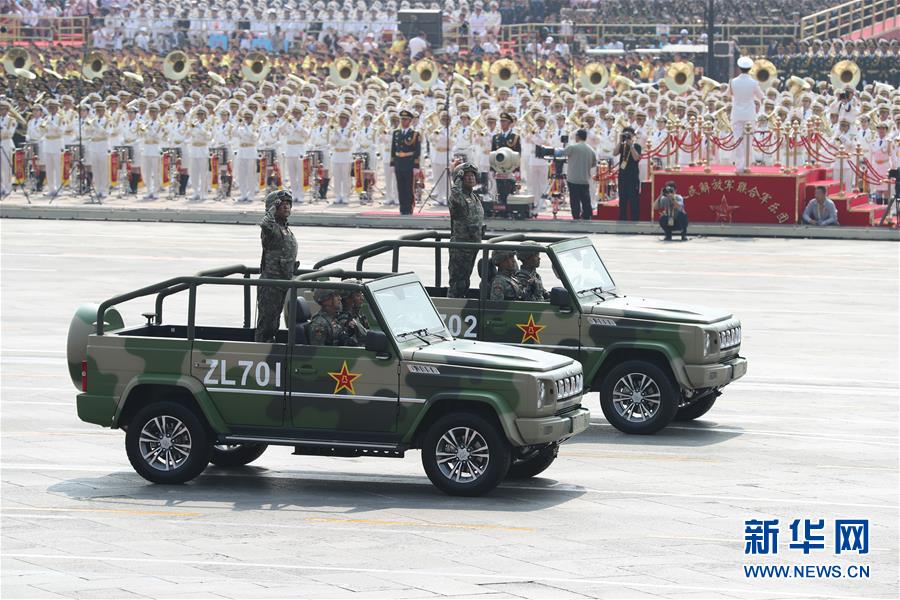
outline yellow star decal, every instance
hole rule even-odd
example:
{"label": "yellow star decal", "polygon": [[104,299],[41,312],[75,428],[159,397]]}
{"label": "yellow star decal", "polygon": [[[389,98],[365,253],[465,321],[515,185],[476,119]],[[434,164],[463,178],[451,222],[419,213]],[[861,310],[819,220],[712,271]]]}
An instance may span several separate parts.
{"label": "yellow star decal", "polygon": [[355,395],[354,381],[361,376],[361,374],[349,372],[347,361],[344,361],[341,370],[338,372],[329,372],[330,377],[334,379],[336,383],[335,388],[333,393],[336,394],[343,390],[347,390],[351,395]]}
{"label": "yellow star decal", "polygon": [[525,343],[529,340],[533,340],[537,344],[541,344],[540,333],[547,326],[535,324],[534,319],[531,313],[527,323],[517,324],[516,325],[523,333],[521,343]]}

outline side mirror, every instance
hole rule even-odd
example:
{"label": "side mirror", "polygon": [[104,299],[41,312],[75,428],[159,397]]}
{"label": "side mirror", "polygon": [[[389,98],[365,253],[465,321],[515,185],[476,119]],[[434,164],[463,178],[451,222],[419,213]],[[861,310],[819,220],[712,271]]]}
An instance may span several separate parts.
{"label": "side mirror", "polygon": [[571,305],[569,292],[564,287],[553,287],[550,292],[550,296],[549,301],[551,305],[563,309],[570,309]]}
{"label": "side mirror", "polygon": [[378,354],[387,353],[389,346],[387,335],[382,331],[368,330],[366,335],[365,346],[366,350]]}

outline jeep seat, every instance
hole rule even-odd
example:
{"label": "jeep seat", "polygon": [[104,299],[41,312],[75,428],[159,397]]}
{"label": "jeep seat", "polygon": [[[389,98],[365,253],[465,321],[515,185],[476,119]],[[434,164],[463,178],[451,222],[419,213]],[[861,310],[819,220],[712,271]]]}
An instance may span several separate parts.
{"label": "jeep seat", "polygon": [[295,334],[295,344],[309,344],[308,337],[308,323],[311,316],[311,310],[308,301],[302,297],[298,297],[296,301],[295,310],[296,315]]}

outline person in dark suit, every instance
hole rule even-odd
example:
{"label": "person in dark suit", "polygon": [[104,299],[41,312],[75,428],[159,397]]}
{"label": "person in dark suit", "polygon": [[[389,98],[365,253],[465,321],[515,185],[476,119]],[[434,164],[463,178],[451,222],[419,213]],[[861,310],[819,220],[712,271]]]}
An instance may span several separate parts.
{"label": "person in dark suit", "polygon": [[412,214],[414,193],[413,187],[415,174],[420,168],[421,142],[419,134],[411,128],[411,122],[414,116],[410,111],[404,109],[399,112],[401,127],[393,132],[390,157],[390,166],[394,168],[397,185],[397,190],[400,206],[400,213],[405,215]]}
{"label": "person in dark suit", "polygon": [[[491,151],[493,152],[501,148],[506,147],[515,152],[521,154],[521,141],[518,135],[512,131],[512,126],[514,119],[510,113],[504,112],[499,115],[501,131],[493,135],[491,143]],[[513,172],[509,174],[504,174],[509,178],[496,178],[497,197],[498,204],[505,206],[507,202],[507,197],[514,191],[516,183]]]}

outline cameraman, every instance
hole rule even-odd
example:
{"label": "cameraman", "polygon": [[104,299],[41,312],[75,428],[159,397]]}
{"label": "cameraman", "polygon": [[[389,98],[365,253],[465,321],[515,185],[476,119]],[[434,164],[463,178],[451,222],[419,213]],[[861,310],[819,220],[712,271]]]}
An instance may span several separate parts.
{"label": "cameraman", "polygon": [[685,209],[684,197],[676,193],[676,187],[673,181],[666,182],[660,197],[654,203],[654,209],[662,213],[659,218],[659,223],[665,234],[665,241],[672,241],[672,232],[675,230],[681,230],[681,241],[687,241],[686,235],[688,223],[688,218]]}
{"label": "cameraman", "polygon": [[573,219],[591,220],[592,214],[590,192],[591,170],[597,166],[596,152],[586,143],[588,133],[585,129],[579,129],[575,135],[576,144],[563,148],[562,153],[566,158],[568,166],[567,180],[570,199],[570,206]]}
{"label": "cameraman", "polygon": [[641,146],[635,142],[635,131],[633,127],[627,125],[621,133],[619,142],[614,152],[614,156],[619,156],[618,175],[619,201],[619,220],[624,221],[628,220],[639,221],[639,207],[640,189],[639,164],[641,156]]}

